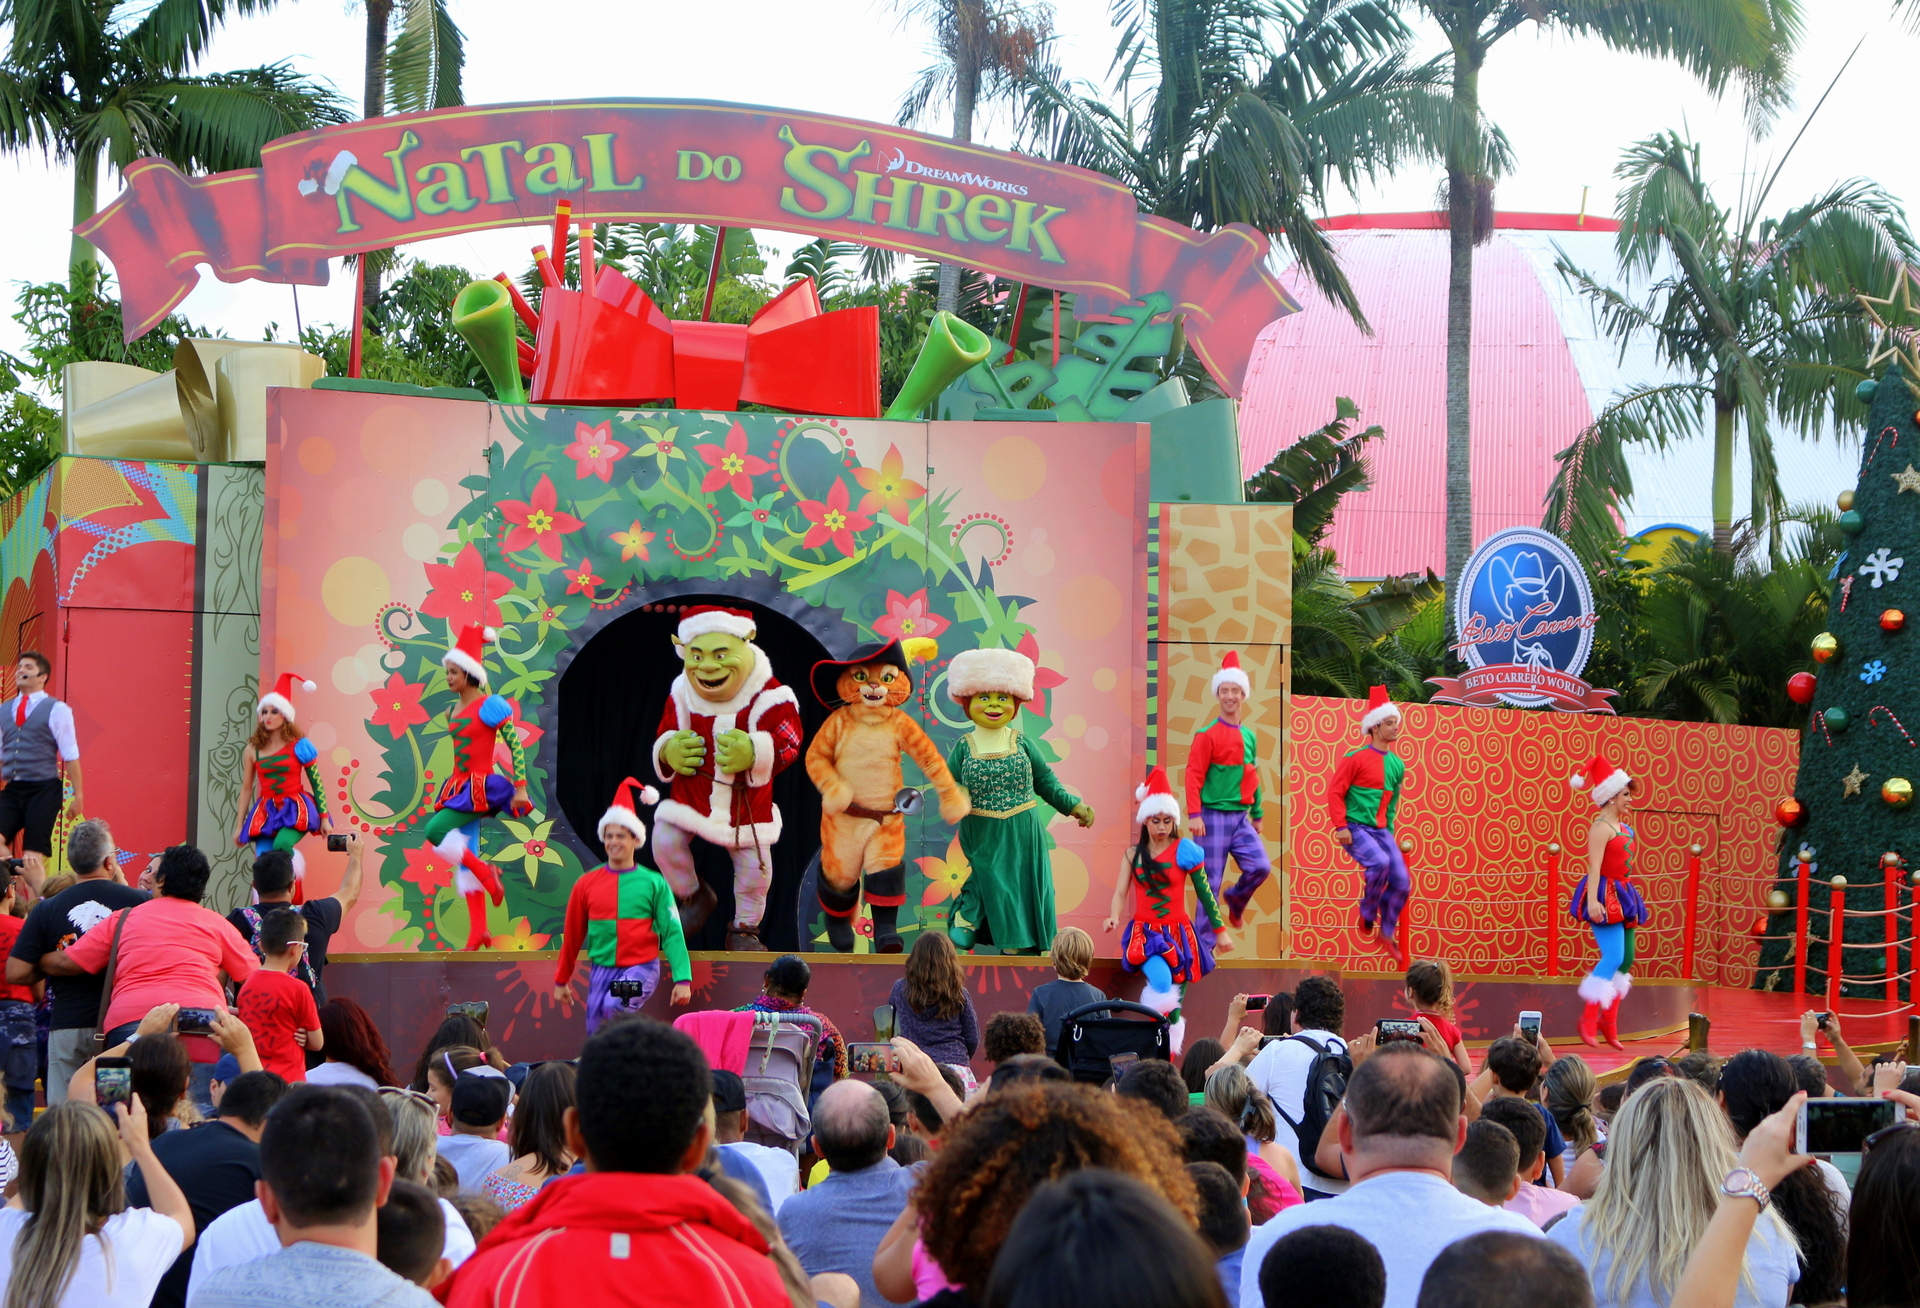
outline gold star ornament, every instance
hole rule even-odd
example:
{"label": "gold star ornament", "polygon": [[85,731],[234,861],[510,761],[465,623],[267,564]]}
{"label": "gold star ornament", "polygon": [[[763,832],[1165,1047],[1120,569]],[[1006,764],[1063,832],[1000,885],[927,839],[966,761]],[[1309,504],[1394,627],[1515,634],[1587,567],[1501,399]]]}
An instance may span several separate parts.
{"label": "gold star ornament", "polygon": [[1910,462],[1901,473],[1889,474],[1896,483],[1897,493],[1912,492],[1920,493],[1920,472],[1916,470]]}
{"label": "gold star ornament", "polygon": [[1891,359],[1899,364],[1908,377],[1920,377],[1920,351],[1915,350],[1917,310],[1912,298],[1913,276],[1903,267],[1896,275],[1897,279],[1884,297],[1873,297],[1858,293],[1856,297],[1874,331],[1874,349],[1865,369],[1871,376],[1883,361]]}
{"label": "gold star ornament", "polygon": [[1843,778],[1843,797],[1850,797],[1859,794],[1863,782],[1868,779],[1868,775],[1860,770],[1856,763],[1849,774]]}

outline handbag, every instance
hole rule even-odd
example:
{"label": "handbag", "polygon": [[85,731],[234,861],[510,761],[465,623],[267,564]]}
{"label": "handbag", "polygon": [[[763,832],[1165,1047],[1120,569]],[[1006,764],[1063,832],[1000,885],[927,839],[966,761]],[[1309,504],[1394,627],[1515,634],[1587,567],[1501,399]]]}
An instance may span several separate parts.
{"label": "handbag", "polygon": [[103,1027],[102,1022],[109,1009],[114,986],[118,952],[126,921],[132,910],[131,906],[118,912],[113,932],[107,966],[105,970],[101,996],[96,1015],[96,1026],[93,1036],[95,1045],[104,1049],[109,1028]]}

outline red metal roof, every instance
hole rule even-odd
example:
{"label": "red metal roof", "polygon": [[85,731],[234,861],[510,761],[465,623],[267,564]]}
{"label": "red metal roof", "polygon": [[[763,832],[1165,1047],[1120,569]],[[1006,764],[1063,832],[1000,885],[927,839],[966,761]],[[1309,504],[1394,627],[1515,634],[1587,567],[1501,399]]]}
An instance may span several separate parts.
{"label": "red metal roof", "polygon": [[[1588,215],[1495,211],[1495,230],[1618,231],[1621,225],[1617,220]],[[1398,230],[1443,229],[1447,226],[1447,216],[1438,210],[1393,213],[1340,215],[1321,219],[1317,224],[1326,230],[1391,229]]]}

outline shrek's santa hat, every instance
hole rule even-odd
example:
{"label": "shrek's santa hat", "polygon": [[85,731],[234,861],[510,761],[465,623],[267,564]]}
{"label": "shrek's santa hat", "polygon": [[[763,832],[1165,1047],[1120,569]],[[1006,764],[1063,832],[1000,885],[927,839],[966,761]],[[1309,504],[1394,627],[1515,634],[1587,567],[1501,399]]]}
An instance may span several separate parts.
{"label": "shrek's santa hat", "polygon": [[1363,735],[1371,731],[1389,718],[1402,716],[1400,708],[1391,701],[1387,688],[1381,685],[1370,686],[1368,708],[1361,721],[1360,728]]}
{"label": "shrek's santa hat", "polygon": [[485,644],[496,637],[495,630],[477,625],[468,625],[463,628],[456,644],[446,652],[442,661],[443,667],[456,667],[466,672],[483,690],[488,684],[483,658]]}
{"label": "shrek's santa hat", "polygon": [[1616,768],[1602,756],[1596,755],[1587,766],[1584,772],[1569,778],[1569,787],[1576,791],[1590,789],[1593,804],[1597,806],[1605,804],[1628,787],[1633,779],[1621,769]]}
{"label": "shrek's santa hat", "polygon": [[596,833],[603,841],[609,827],[617,827],[629,831],[640,845],[644,845],[647,839],[646,830],[637,813],[636,796],[640,804],[657,805],[660,799],[659,792],[651,786],[643,784],[628,776],[619,785],[612,803],[598,822]]}
{"label": "shrek's santa hat", "polygon": [[716,606],[695,606],[684,611],[677,628],[677,640],[684,644],[702,635],[718,633],[732,636],[745,641],[753,641],[757,633],[757,620],[747,611]]}
{"label": "shrek's santa hat", "polygon": [[1145,782],[1136,789],[1135,795],[1139,805],[1135,821],[1142,826],[1151,816],[1162,815],[1171,817],[1178,821],[1181,816],[1181,805],[1172,792],[1164,767],[1156,766],[1151,769]]}
{"label": "shrek's santa hat", "polygon": [[1237,651],[1228,651],[1223,658],[1220,668],[1213,674],[1209,687],[1209,694],[1216,694],[1222,685],[1231,684],[1239,686],[1244,693],[1251,694],[1250,678],[1241,667]]}
{"label": "shrek's santa hat", "polygon": [[303,691],[311,693],[317,689],[316,684],[293,673],[283,673],[277,678],[274,689],[261,696],[257,706],[257,713],[271,708],[281,713],[289,723],[296,721],[296,712],[291,696],[296,685]]}

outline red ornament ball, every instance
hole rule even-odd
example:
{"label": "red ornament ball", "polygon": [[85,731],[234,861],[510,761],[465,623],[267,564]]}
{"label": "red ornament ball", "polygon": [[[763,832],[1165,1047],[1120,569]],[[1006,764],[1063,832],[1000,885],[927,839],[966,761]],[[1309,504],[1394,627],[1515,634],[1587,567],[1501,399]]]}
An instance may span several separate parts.
{"label": "red ornament ball", "polygon": [[1799,672],[1789,678],[1786,687],[1789,698],[1798,704],[1809,704],[1814,697],[1817,685],[1817,678],[1810,672]]}
{"label": "red ornament ball", "polygon": [[1904,627],[1906,619],[1902,610],[1889,608],[1880,615],[1879,624],[1883,630],[1891,633],[1901,631]]}
{"label": "red ornament ball", "polygon": [[1795,828],[1804,824],[1809,815],[1805,805],[1795,797],[1787,797],[1777,803],[1774,812],[1777,821],[1784,827]]}

